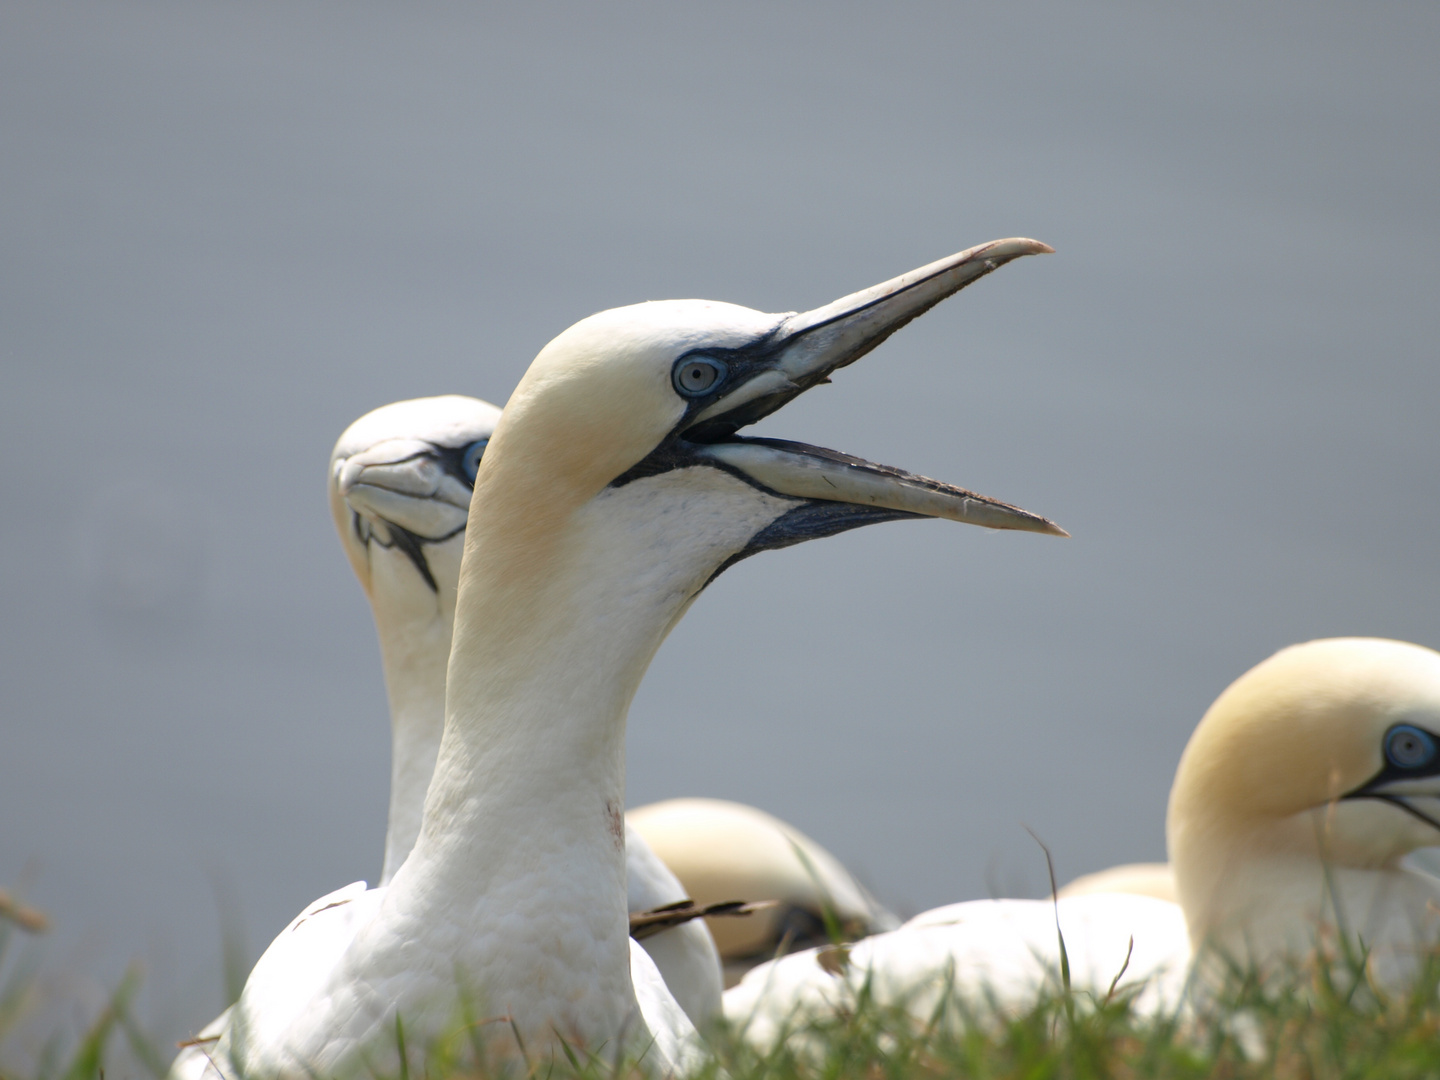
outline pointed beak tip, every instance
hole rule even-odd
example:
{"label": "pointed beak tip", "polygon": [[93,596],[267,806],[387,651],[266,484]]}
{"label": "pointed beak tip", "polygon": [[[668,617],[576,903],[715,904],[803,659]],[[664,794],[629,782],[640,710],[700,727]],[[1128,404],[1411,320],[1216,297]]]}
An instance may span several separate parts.
{"label": "pointed beak tip", "polygon": [[[1021,531],[1027,531],[1041,535],[1052,536],[1060,538],[1070,538],[1071,534],[1056,523],[1048,519],[1038,518],[1025,525],[1013,526],[1009,528],[1017,528]],[[996,531],[1006,531],[1002,528]]]}
{"label": "pointed beak tip", "polygon": [[1056,252],[1053,247],[1043,242],[1028,238],[1012,238],[1007,240],[995,241],[984,254],[992,257],[998,255],[1012,258],[1035,254],[1050,254]]}

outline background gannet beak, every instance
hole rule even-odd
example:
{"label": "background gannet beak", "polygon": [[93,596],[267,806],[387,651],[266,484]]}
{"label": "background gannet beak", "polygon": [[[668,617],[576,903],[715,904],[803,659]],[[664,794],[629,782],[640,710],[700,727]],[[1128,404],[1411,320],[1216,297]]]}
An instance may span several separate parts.
{"label": "background gannet beak", "polygon": [[423,542],[437,542],[465,529],[472,492],[468,486],[446,470],[436,448],[421,439],[390,439],[336,463],[336,481],[341,495],[355,511],[381,523],[403,530]]}
{"label": "background gannet beak", "polygon": [[689,432],[703,440],[705,427],[731,433],[774,412],[803,391],[826,380],[831,373],[865,355],[906,324],[946,298],[1003,265],[1026,255],[1052,253],[1054,248],[1033,239],[1012,238],[981,244],[808,312],[790,315],[779,324],[764,348],[770,354],[767,369],[698,414]]}

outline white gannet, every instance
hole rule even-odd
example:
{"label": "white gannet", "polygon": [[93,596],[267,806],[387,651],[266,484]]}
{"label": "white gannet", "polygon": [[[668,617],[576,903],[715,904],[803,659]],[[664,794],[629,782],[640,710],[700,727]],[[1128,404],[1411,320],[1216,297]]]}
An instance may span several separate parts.
{"label": "white gannet", "polygon": [[1048,520],[957,488],[808,445],[734,435],[863,354],[941,299],[1016,257],[1050,250],[1031,240],[985,244],[811,312],[781,316],[705,301],[665,301],[604,312],[572,326],[543,349],[516,389],[482,458],[468,521],[447,683],[444,733],[416,845],[376,902],[351,901],[358,927],[326,978],[298,992],[251,978],[214,1053],[222,1075],[332,1075],[395,1067],[401,1030],[406,1046],[421,1048],[461,1018],[463,1002],[508,1022],[487,1027],[495,1053],[551,1055],[564,1042],[583,1051],[649,1046],[657,1065],[672,1069],[687,1045],[683,1015],[644,974],[648,960],[627,933],[623,817],[625,716],[640,679],[666,634],[711,579],[745,556],[881,521],[925,516],[1064,535]]}
{"label": "white gannet", "polygon": [[739,898],[779,902],[744,919],[717,919],[710,926],[725,966],[726,984],[734,984],[746,970],[785,951],[794,951],[829,942],[832,931],[849,940],[896,928],[900,921],[871,895],[830,852],[789,824],[751,806],[713,798],[677,798],[634,808],[627,815],[627,822],[674,873],[687,894],[702,906]]}
{"label": "white gannet", "polygon": [[1417,645],[1374,639],[1332,639],[1289,647],[1244,674],[1217,698],[1193,733],[1176,772],[1167,819],[1167,839],[1179,904],[1122,891],[1083,893],[1051,901],[972,901],[927,911],[895,931],[858,942],[838,960],[833,950],[811,950],[760,966],[725,996],[726,1017],[762,1045],[774,1040],[791,1020],[850,1003],[862,979],[871,976],[882,1000],[916,994],[915,1009],[927,1010],[953,974],[957,989],[1023,1008],[1041,985],[1058,983],[1057,918],[1064,931],[1073,985],[1103,995],[1126,963],[1123,985],[1146,983],[1140,1008],[1172,1008],[1180,1001],[1193,956],[1218,956],[1222,966],[1207,978],[1235,964],[1264,973],[1278,960],[1301,958],[1347,937],[1352,956],[1367,953],[1370,975],[1383,985],[1402,985],[1415,972],[1417,956],[1440,942],[1440,879],[1403,867],[1399,860],[1421,847],[1440,845],[1440,654]]}

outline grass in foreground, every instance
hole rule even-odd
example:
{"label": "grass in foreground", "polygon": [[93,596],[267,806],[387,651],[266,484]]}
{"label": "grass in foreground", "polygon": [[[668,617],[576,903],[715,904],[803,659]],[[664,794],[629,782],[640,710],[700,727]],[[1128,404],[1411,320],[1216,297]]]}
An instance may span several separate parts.
{"label": "grass in foreground", "polygon": [[[1134,992],[1098,998],[1083,992],[1047,991],[1021,1011],[965,1008],[952,995],[922,1024],[898,1007],[885,1007],[864,995],[847,1015],[805,1022],[772,1050],[760,1053],[731,1032],[720,1032],[696,1080],[933,1080],[951,1077],[1086,1080],[1093,1078],[1275,1078],[1279,1080],[1440,1077],[1440,954],[1436,954],[1410,995],[1386,995],[1370,983],[1361,962],[1295,969],[1263,988],[1254,979],[1234,972],[1202,1018],[1148,1018],[1134,1009]],[[39,1063],[21,1073],[0,1070],[2,1080],[63,1080],[163,1076],[173,1052],[141,1033],[128,1008],[137,980],[129,975],[85,1034],[65,1046],[53,1044]],[[647,1075],[643,1065],[602,1050],[590,1055],[570,1050],[525,1069],[494,1066],[486,1052],[490,1023],[463,1024],[417,1059],[412,1050],[410,1070],[375,1075],[380,1080],[463,1078],[519,1080],[614,1080]],[[17,975],[5,978],[0,965],[0,1002],[15,1000]],[[3,1027],[0,1023],[0,1062],[4,1062]]]}

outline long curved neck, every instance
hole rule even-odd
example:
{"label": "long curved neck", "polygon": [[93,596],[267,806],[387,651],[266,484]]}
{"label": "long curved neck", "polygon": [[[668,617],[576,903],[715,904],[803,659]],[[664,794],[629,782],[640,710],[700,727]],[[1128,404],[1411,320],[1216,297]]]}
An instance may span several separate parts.
{"label": "long curved neck", "polygon": [[453,626],[452,613],[440,610],[438,603],[431,612],[396,612],[377,604],[375,612],[391,718],[391,786],[384,856],[379,885],[388,884],[413,847],[420,830],[426,793],[435,767],[444,726],[446,677]]}
{"label": "long curved neck", "polygon": [[[485,988],[521,1024],[572,1026],[583,1037],[612,1038],[635,1002],[630,984],[624,857],[625,718],[635,691],[658,646],[715,569],[785,505],[756,507],[756,497],[726,491],[737,482],[717,472],[715,478],[663,477],[605,491],[572,507],[507,507],[488,496],[485,514],[471,516],[449,665],[445,730],[416,847],[392,884],[390,900],[423,933],[454,944],[456,962],[490,980]],[[685,532],[685,514],[667,513],[697,498],[715,501],[733,495],[735,514],[720,512]]]}
{"label": "long curved neck", "polygon": [[1193,946],[1208,941],[1228,950],[1245,945],[1252,924],[1267,908],[1288,907],[1296,917],[1323,895],[1324,877],[1316,840],[1315,823],[1301,817],[1261,821],[1193,806],[1176,807],[1173,800],[1167,828],[1169,855]]}

